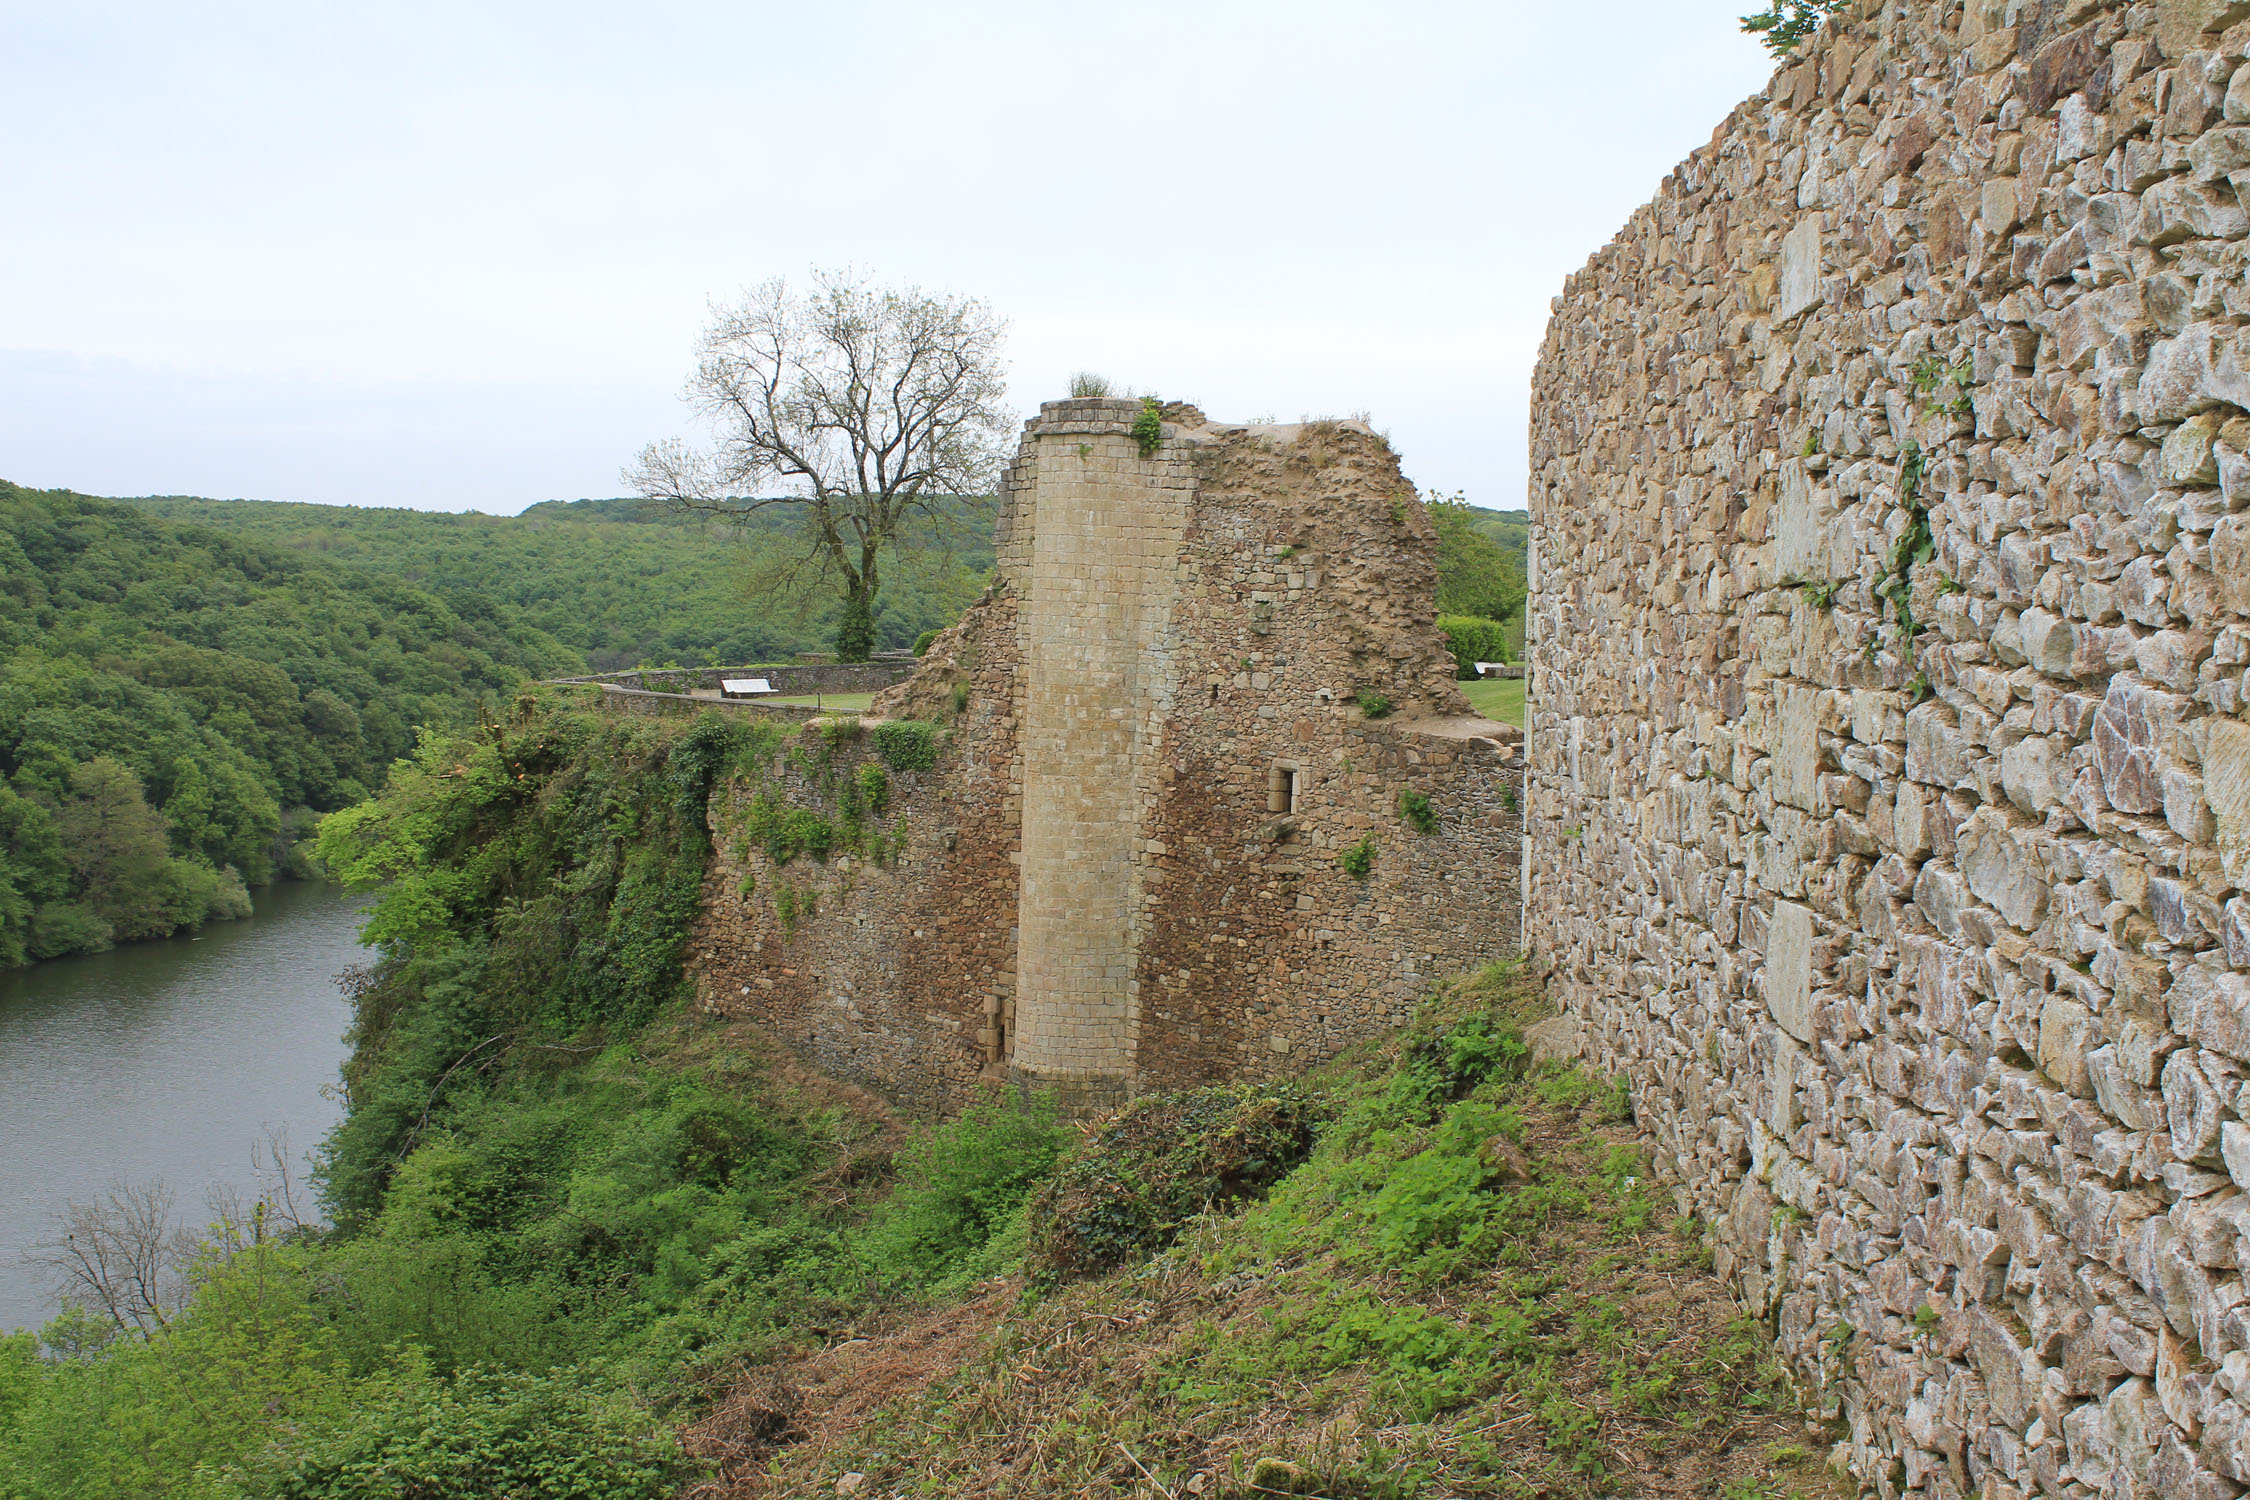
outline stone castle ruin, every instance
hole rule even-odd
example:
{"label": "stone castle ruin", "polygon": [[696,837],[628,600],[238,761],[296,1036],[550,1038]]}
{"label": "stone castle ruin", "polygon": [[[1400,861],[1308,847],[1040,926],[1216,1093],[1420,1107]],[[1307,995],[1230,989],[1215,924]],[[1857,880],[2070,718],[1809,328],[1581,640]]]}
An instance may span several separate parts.
{"label": "stone castle ruin", "polygon": [[[1161,441],[1134,437],[1140,402],[1093,399],[1051,403],[1032,421],[1001,492],[996,583],[932,648],[914,676],[876,699],[871,733],[806,728],[777,755],[763,790],[739,786],[713,811],[719,846],[696,963],[705,1006],[761,1022],[814,1064],[908,1104],[950,1112],[1007,1080],[1057,1090],[1080,1112],[1150,1089],[1295,1072],[1403,1019],[1436,979],[1518,946],[1521,764],[1514,729],[1470,716],[1433,617],[1434,531],[1386,442],[1355,421],[1270,427],[1215,424],[1182,404],[1164,408]],[[784,817],[840,815],[866,767],[886,766],[874,854],[781,860],[742,829]],[[903,727],[938,726],[927,767],[892,753]]]}
{"label": "stone castle ruin", "polygon": [[2091,0],[1852,5],[1694,153],[1558,298],[1534,388],[1528,937],[1597,1063],[1624,1076],[1685,1202],[1716,1228],[1722,1265],[1849,1421],[1854,1466],[1886,1495],[2233,1498],[2250,1476],[2250,723],[2250,5],[2203,0],[2127,5]]}

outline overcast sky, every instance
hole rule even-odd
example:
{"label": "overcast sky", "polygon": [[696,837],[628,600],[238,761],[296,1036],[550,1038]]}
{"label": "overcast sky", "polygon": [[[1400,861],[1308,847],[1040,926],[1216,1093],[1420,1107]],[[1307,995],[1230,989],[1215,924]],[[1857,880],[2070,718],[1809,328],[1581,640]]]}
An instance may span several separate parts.
{"label": "overcast sky", "polygon": [[769,276],[850,262],[888,281],[984,297],[1011,321],[1011,400],[1026,414],[1084,368],[1231,419],[1366,411],[1395,438],[1417,482],[1504,509],[1523,505],[1527,387],[1551,296],[1770,68],[1735,20],[1750,0],[1616,0],[1602,7],[1496,0],[1059,3],[736,3],[253,5],[0,1],[0,478],[104,494],[179,493],[513,512],[538,500],[619,493],[618,471],[648,439],[693,431],[678,394],[710,302]]}

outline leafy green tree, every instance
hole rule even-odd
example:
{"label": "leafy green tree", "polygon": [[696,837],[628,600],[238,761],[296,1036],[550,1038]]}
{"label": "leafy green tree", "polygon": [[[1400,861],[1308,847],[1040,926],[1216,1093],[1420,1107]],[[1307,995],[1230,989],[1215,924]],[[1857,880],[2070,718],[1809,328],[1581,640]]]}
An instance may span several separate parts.
{"label": "leafy green tree", "polygon": [[1508,621],[1521,611],[1527,591],[1521,555],[1507,550],[1482,529],[1479,518],[1486,514],[1459,497],[1435,496],[1428,505],[1437,533],[1437,607],[1440,614]]}
{"label": "leafy green tree", "polygon": [[169,902],[178,894],[167,877],[170,855],[162,819],[145,803],[140,782],[129,769],[106,757],[97,757],[73,771],[71,798],[56,812],[55,823],[76,893],[124,939],[164,935],[179,926]]}

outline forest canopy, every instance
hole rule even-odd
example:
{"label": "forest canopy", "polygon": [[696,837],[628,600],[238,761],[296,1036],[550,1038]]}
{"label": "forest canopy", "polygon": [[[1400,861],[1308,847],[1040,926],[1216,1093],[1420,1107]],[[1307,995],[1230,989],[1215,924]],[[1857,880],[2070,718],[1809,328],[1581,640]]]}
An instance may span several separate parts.
{"label": "forest canopy", "polygon": [[363,800],[425,725],[457,726],[526,678],[575,668],[576,653],[472,593],[444,598],[391,577],[334,568],[242,537],[152,518],[115,502],[0,483],[0,967],[169,933],[212,918],[247,914],[246,886],[269,880],[317,814]]}
{"label": "forest canopy", "polygon": [[[323,561],[393,576],[450,598],[471,595],[493,601],[580,654],[584,670],[603,672],[649,665],[748,665],[829,650],[842,607],[831,591],[792,573],[800,527],[784,507],[730,521],[684,514],[664,503],[636,498],[545,502],[511,517],[398,509],[167,497],[126,501],[149,514],[207,526]],[[876,648],[906,650],[921,632],[948,626],[982,589],[993,560],[989,501],[946,499],[921,546],[886,553],[875,611]]]}

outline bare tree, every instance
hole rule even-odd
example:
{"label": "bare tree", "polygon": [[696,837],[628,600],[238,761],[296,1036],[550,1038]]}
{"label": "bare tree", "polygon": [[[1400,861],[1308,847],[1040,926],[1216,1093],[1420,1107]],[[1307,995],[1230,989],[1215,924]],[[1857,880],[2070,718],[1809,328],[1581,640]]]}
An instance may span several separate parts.
{"label": "bare tree", "polygon": [[815,272],[810,292],[798,296],[778,277],[754,289],[734,308],[718,308],[703,336],[686,395],[717,431],[716,447],[704,452],[675,439],[649,445],[624,475],[636,492],[699,512],[743,519],[774,508],[792,508],[803,520],[804,563],[840,584],[845,605],[837,651],[846,660],[864,660],[872,648],[882,549],[906,542],[917,528],[937,519],[940,499],[989,493],[1006,449],[1013,417],[1004,405],[1003,322],[981,300],[930,296],[916,288],[882,289],[849,272]]}
{"label": "bare tree", "polygon": [[188,1292],[187,1269],[200,1241],[174,1217],[175,1195],[160,1182],[113,1186],[104,1197],[89,1203],[70,1202],[61,1215],[60,1238],[47,1244],[37,1258],[56,1273],[58,1293],[108,1315],[120,1328],[149,1338],[169,1323]]}

